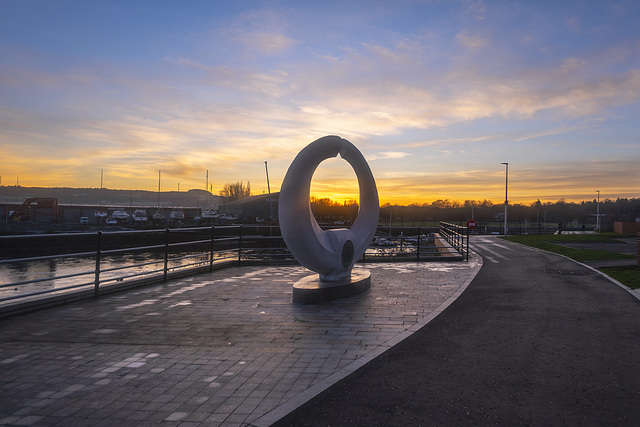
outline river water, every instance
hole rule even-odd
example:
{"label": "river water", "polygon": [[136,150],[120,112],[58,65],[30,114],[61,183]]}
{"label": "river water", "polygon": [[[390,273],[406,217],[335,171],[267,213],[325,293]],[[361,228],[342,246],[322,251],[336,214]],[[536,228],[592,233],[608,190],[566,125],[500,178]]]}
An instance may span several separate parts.
{"label": "river water", "polygon": [[[56,293],[69,292],[76,289],[64,289],[75,285],[83,289],[93,289],[94,285],[96,264],[95,256],[73,256],[48,259],[40,259],[18,262],[0,262],[0,305],[12,304],[19,298],[23,298],[30,294],[46,292]],[[162,274],[164,263],[164,253],[157,252],[136,252],[102,256],[100,266],[100,285],[112,285],[124,281],[129,281]],[[208,265],[211,255],[207,252],[183,252],[169,254],[168,271],[184,268]],[[415,246],[407,244],[391,244],[391,247],[370,247],[366,256],[401,257],[406,252],[414,252]],[[226,260],[237,259],[237,247],[226,251],[214,252],[214,263]],[[42,298],[43,294],[27,298]],[[243,258],[250,252],[244,249]],[[34,283],[21,283],[34,281],[38,281]],[[195,263],[199,265],[186,266]]]}
{"label": "river water", "polygon": [[[54,291],[71,286],[86,284],[87,289],[94,286],[96,263],[95,257],[73,257],[27,261],[23,262],[0,263],[0,305],[3,300],[36,292],[47,291]],[[153,274],[160,275],[164,265],[164,254],[156,252],[139,253],[103,256],[100,264],[100,283],[113,283],[126,280],[132,280],[147,277]],[[199,262],[206,266],[209,261],[209,253],[185,253],[172,254],[168,264],[169,271],[179,268],[188,264]],[[230,257],[238,257],[236,252],[216,253],[214,257],[214,262]],[[35,283],[22,284],[6,286],[10,284],[46,279]],[[122,276],[137,275],[131,278],[122,278]],[[193,257],[183,258],[189,254]],[[118,270],[104,271],[117,268]],[[64,277],[77,274],[78,276]],[[119,269],[126,266],[130,268]]]}

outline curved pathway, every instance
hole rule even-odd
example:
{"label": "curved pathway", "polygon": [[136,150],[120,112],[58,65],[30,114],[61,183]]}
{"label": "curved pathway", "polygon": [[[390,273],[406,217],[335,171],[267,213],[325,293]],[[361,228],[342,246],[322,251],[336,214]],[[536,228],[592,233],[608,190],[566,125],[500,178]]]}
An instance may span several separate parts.
{"label": "curved pathway", "polygon": [[276,426],[379,425],[549,425],[640,426],[640,300],[594,271],[566,258],[490,237],[477,237],[472,246],[485,260],[483,267],[465,292],[443,313],[417,332],[325,392],[278,422]]}

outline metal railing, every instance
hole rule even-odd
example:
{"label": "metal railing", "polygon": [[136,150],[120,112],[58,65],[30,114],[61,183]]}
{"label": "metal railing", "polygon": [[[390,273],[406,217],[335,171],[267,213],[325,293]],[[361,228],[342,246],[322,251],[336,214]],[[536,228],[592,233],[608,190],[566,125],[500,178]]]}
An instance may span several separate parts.
{"label": "metal railing", "polygon": [[437,228],[429,227],[386,227],[379,227],[373,240],[365,252],[361,261],[366,262],[372,262],[426,260],[432,260],[442,256],[435,243]]}
{"label": "metal railing", "polygon": [[[207,227],[107,233],[67,233],[54,235],[10,236],[0,236],[0,254],[6,259],[0,259],[0,267],[8,271],[12,269],[27,269],[29,264],[50,261],[60,264],[53,268],[55,273],[61,265],[70,272],[62,274],[50,274],[44,277],[0,283],[0,302],[71,291],[75,289],[92,289],[96,297],[104,287],[142,279],[147,282],[167,280],[170,275],[194,269],[203,270],[237,262],[257,251],[270,251],[270,247],[261,248],[251,243],[251,237],[243,236],[242,226],[224,227]],[[125,254],[132,257],[143,262],[127,262],[130,260],[118,260]],[[19,256],[26,252],[36,252],[38,256]],[[50,283],[41,290],[35,285]],[[71,251],[75,248],[84,249],[80,251]],[[58,286],[61,281],[66,283]]]}
{"label": "metal railing", "polygon": [[462,257],[468,262],[469,250],[469,228],[465,226],[444,222],[440,222],[440,235],[449,246],[443,244],[443,251],[451,255],[457,254]]}
{"label": "metal railing", "polygon": [[[515,220],[507,222],[508,235],[534,235],[553,234],[557,232],[558,228],[558,222],[541,222],[522,220]],[[504,222],[500,221],[487,221],[477,220],[477,226],[472,230],[470,230],[470,235],[504,235]],[[587,224],[583,225],[582,223],[573,222],[564,224],[563,230],[570,231],[590,231],[595,229],[594,224]]]}
{"label": "metal railing", "polygon": [[[242,264],[296,262],[281,238],[279,227],[246,226],[222,226],[116,232],[68,233],[44,235],[0,236],[0,306],[15,302],[33,300],[51,295],[59,295],[73,291],[98,296],[102,293],[140,284],[166,281],[171,277]],[[437,229],[414,227],[385,227],[378,230],[378,234],[361,260],[366,262],[383,261],[439,259],[443,257],[443,250],[436,245]],[[44,265],[44,272],[38,271],[39,277],[34,277],[28,270],[35,265]],[[448,231],[444,232],[439,232],[448,237],[453,234]]]}

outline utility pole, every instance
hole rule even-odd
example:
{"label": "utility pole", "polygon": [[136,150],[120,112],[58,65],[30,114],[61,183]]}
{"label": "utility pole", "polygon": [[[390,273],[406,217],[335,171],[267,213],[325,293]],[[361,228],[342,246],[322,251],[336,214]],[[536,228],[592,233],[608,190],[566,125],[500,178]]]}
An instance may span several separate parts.
{"label": "utility pole", "polygon": [[268,189],[268,199],[270,210],[270,220],[273,220],[273,211],[271,198],[270,187],[268,171],[268,165],[266,160],[265,163],[266,176]]}
{"label": "utility pole", "polygon": [[[207,168],[206,173],[206,178],[205,187],[205,191],[209,191],[209,172]],[[208,200],[208,207],[210,210],[211,206],[211,194],[210,194],[206,196]]]}
{"label": "utility pole", "polygon": [[597,219],[597,226],[596,228],[597,232],[600,232],[600,200],[599,202],[600,196],[600,191],[598,190],[596,190],[597,194],[597,215],[596,213]]}
{"label": "utility pole", "polygon": [[505,173],[505,199],[504,206],[505,204],[504,221],[504,235],[506,236],[508,233],[507,217],[508,203],[508,163],[500,163],[506,166]]}

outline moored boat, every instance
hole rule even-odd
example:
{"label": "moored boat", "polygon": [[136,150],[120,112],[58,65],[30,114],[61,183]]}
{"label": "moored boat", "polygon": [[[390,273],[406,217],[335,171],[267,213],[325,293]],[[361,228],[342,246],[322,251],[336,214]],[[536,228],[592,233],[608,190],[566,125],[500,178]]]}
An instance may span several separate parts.
{"label": "moored boat", "polygon": [[159,209],[152,215],[152,219],[155,221],[162,221],[166,219],[161,209]]}
{"label": "moored boat", "polygon": [[127,213],[122,209],[118,209],[114,211],[111,216],[113,219],[120,220],[128,219],[130,215]]}
{"label": "moored boat", "polygon": [[184,218],[184,212],[175,210],[173,211],[171,211],[169,217],[170,220],[183,220]]}
{"label": "moored boat", "polygon": [[142,209],[136,209],[133,214],[132,216],[134,221],[137,222],[146,222],[148,218],[146,210]]}

